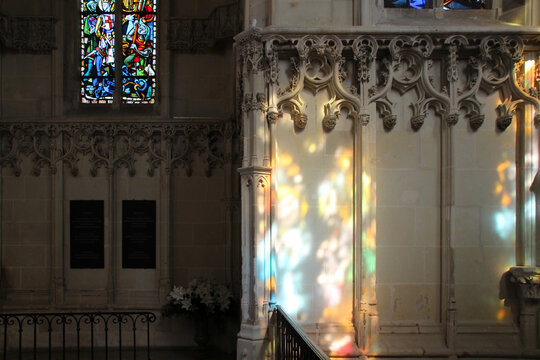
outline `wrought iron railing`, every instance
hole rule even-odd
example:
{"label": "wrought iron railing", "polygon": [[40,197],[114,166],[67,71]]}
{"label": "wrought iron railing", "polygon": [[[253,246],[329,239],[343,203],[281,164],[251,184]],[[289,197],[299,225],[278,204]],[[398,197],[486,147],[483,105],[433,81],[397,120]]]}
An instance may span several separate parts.
{"label": "wrought iron railing", "polygon": [[[2,359],[15,358],[20,360],[24,357],[33,359],[42,358],[52,359],[60,357],[64,360],[68,358],[81,359],[81,354],[88,359],[88,352],[90,358],[108,359],[113,354],[120,360],[124,354],[130,355],[136,360],[138,353],[143,353],[145,359],[150,359],[150,324],[156,320],[156,316],[151,312],[83,312],[77,313],[6,313],[0,314],[0,333],[2,337]],[[137,334],[146,338],[137,342]]]}
{"label": "wrought iron railing", "polygon": [[285,312],[280,306],[276,306],[274,314],[275,318],[274,351],[275,359],[280,360],[329,360],[329,357],[314,343],[310,339],[300,328]]}

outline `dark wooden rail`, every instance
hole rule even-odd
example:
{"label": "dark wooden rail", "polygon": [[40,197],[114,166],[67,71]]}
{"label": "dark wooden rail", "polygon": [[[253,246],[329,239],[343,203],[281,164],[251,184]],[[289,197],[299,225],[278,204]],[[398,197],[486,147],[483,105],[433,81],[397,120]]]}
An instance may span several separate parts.
{"label": "dark wooden rail", "polygon": [[[108,360],[110,355],[113,351],[118,353],[118,358],[122,359],[123,351],[130,350],[134,360],[136,360],[137,352],[137,327],[146,336],[142,351],[146,359],[150,359],[150,324],[156,320],[156,316],[151,312],[81,312],[77,313],[0,313],[0,327],[3,360],[7,360],[8,353],[12,354],[21,360],[24,353],[30,353],[31,359],[44,358],[52,359],[53,353],[61,352],[61,359],[66,360],[66,354],[74,353],[73,357],[79,360],[82,353],[89,353],[92,360],[100,348],[99,358]],[[131,337],[131,344],[123,348],[122,338]],[[117,336],[116,343],[108,343],[113,336]],[[8,352],[8,346],[13,350]]]}
{"label": "dark wooden rail", "polygon": [[314,344],[304,332],[300,328],[285,312],[280,306],[276,306],[275,313],[275,328],[276,330],[274,342],[275,359],[280,360],[329,360],[329,357]]}

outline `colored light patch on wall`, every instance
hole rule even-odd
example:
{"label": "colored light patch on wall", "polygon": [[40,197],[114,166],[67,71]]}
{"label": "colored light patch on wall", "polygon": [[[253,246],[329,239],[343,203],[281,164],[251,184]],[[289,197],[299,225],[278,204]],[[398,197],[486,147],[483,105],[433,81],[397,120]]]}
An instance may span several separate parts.
{"label": "colored light patch on wall", "polygon": [[[351,122],[343,121],[332,133],[324,133],[314,119],[301,134],[291,134],[290,123],[284,120],[278,122],[274,184],[275,188],[275,208],[272,227],[275,260],[272,265],[275,272],[276,286],[276,301],[294,318],[302,323],[328,323],[351,324],[352,317],[353,269],[353,192],[354,188],[353,141],[350,130]],[[315,97],[323,100],[327,94],[319,93]],[[307,118],[316,119],[316,115],[310,113]]]}

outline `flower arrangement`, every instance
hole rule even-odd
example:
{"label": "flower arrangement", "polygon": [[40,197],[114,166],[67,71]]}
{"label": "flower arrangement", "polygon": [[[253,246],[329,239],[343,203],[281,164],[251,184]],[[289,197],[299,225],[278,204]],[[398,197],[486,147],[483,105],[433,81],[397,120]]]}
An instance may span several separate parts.
{"label": "flower arrangement", "polygon": [[225,286],[214,282],[203,279],[195,279],[190,282],[187,287],[179,286],[174,286],[168,296],[168,302],[162,309],[163,315],[167,317],[177,316],[183,313],[204,315],[220,313],[224,313],[228,311],[231,303],[232,295],[231,291]]}

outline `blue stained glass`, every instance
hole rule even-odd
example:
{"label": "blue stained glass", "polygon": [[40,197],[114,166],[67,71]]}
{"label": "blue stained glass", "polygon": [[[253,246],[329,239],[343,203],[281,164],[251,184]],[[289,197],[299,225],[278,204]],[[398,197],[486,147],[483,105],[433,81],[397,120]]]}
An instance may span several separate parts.
{"label": "blue stained glass", "polygon": [[154,0],[133,0],[124,2],[122,25],[122,44],[123,62],[122,66],[123,82],[123,100],[128,103],[134,102],[145,103],[151,103],[154,101],[156,50],[156,24],[155,17],[156,5]]}
{"label": "blue stained glass", "polygon": [[410,6],[414,8],[421,9],[427,8],[426,7],[426,1],[424,0],[410,0]]}
{"label": "blue stained glass", "polygon": [[94,14],[90,13],[83,17],[82,22],[82,59],[81,70],[82,76],[114,76],[115,61],[114,50],[114,14]]}
{"label": "blue stained glass", "polygon": [[[156,10],[157,0],[124,0],[116,3],[122,8],[115,11],[115,0],[80,0],[81,17],[81,101],[85,103],[112,103],[114,99],[116,65],[121,66],[122,100],[126,103],[153,103],[155,99],[156,49]],[[121,49],[116,49],[115,44],[116,32],[122,31],[122,40]],[[122,12],[121,25],[115,27],[115,14],[119,16]],[[114,55],[121,50],[122,54],[121,60]]]}
{"label": "blue stained glass", "polygon": [[115,19],[114,10],[115,4],[114,0],[81,0],[81,94],[82,102],[87,103],[112,103],[114,94],[115,58]]}
{"label": "blue stained glass", "polygon": [[123,77],[123,98],[126,103],[138,102],[149,103],[153,103],[155,94],[155,83],[153,77]]}
{"label": "blue stained glass", "polygon": [[103,77],[99,77],[91,78],[83,77],[82,82],[82,89],[81,91],[82,101],[86,103],[112,103],[115,86],[115,82],[114,78]]}
{"label": "blue stained glass", "polygon": [[481,9],[486,8],[486,1],[484,0],[444,0],[443,4],[443,8],[446,10],[455,9]]}
{"label": "blue stained glass", "polygon": [[384,3],[384,7],[387,8],[408,8],[423,9],[427,9],[432,7],[431,5],[432,1],[428,0],[385,0]]}
{"label": "blue stained glass", "polygon": [[114,12],[115,2],[115,0],[81,0],[81,11],[84,12]]}

